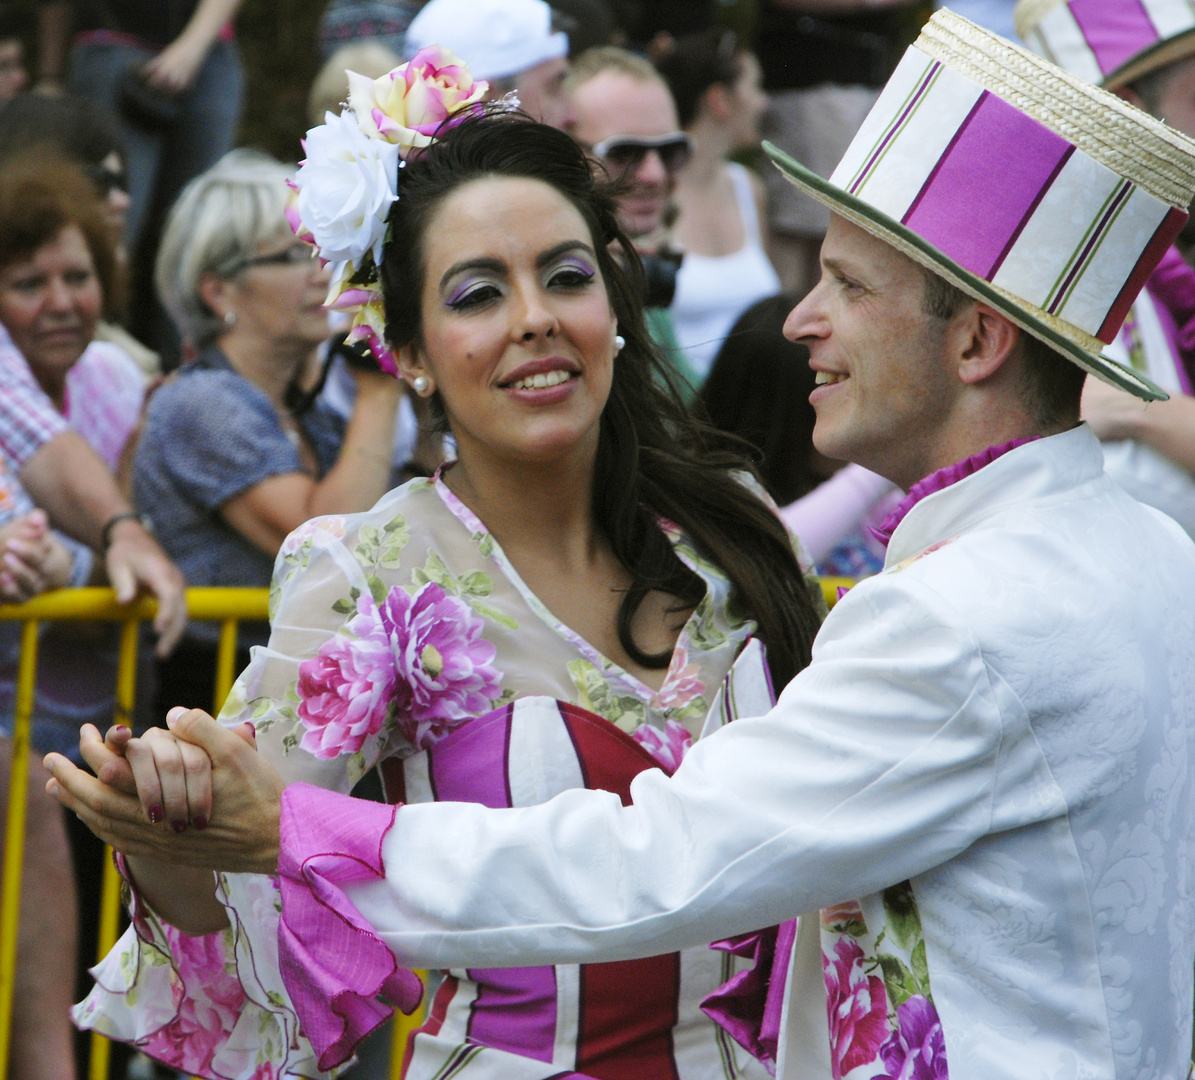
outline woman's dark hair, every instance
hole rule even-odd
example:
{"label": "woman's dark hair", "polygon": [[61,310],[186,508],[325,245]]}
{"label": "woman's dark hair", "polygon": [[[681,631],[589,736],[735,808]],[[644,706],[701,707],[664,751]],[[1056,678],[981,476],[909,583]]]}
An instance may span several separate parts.
{"label": "woman's dark hair", "polygon": [[510,112],[484,108],[443,132],[440,141],[409,162],[400,174],[399,196],[390,213],[391,229],[381,268],[389,343],[397,348],[420,340],[424,229],[443,200],[456,189],[475,180],[497,176],[536,179],[554,188],[578,210],[589,229],[620,333],[627,341],[614,365],[610,395],[601,418],[593,498],[595,519],[633,580],[618,610],[618,637],[627,654],[646,667],[667,667],[669,654],[647,655],[635,643],[631,628],[635,612],[646,595],[657,589],[675,596],[684,608],[698,604],[706,592],[701,578],[680,561],[658,524],[661,516],[683,528],[702,555],[717,564],[731,579],[733,611],[755,619],[768,650],[774,680],[782,685],[807,664],[819,620],[784,529],[772,511],[733,474],[732,469],[751,469],[746,457],[725,447],[721,435],[695,421],[683,404],[673,377],[647,333],[642,306],[642,268],[631,242],[616,222],[616,203],[577,144],[565,134]]}
{"label": "woman's dark hair", "polygon": [[32,255],[67,227],[73,225],[79,228],[89,249],[103,294],[105,316],[110,316],[120,308],[122,283],[112,238],[93,184],[78,165],[68,159],[31,152],[0,165],[0,269]]}
{"label": "woman's dark hair", "polygon": [[711,87],[719,84],[731,90],[743,72],[742,46],[735,34],[728,29],[714,28],[703,32],[684,35],[658,60],[656,66],[667,83],[675,101],[681,128],[688,128],[698,116],[702,98]]}
{"label": "woman's dark hair", "polygon": [[107,112],[89,101],[72,95],[52,95],[30,94],[19,95],[0,106],[0,161],[35,150],[54,153],[88,167],[98,166],[114,152],[124,156],[123,140],[115,123]]}
{"label": "woman's dark hair", "polygon": [[699,396],[712,426],[741,438],[760,451],[759,476],[770,494],[781,507],[808,493],[824,479],[809,468],[813,452],[812,433],[816,417],[808,398],[814,387],[814,373],[810,367],[807,347],[786,340],[781,332],[785,320],[798,298],[782,294],[759,301],[740,315],[719,352]]}

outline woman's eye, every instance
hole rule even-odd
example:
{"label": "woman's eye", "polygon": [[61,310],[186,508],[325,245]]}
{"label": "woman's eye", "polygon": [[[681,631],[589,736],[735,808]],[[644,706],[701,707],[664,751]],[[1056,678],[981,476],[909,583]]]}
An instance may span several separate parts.
{"label": "woman's eye", "polygon": [[89,283],[92,276],[90,272],[85,270],[77,270],[73,271],[68,271],[64,276],[66,283],[74,287],[80,287]]}
{"label": "woman's eye", "polygon": [[455,311],[463,311],[479,307],[500,298],[500,290],[494,285],[486,283],[474,286],[458,292],[451,297],[448,302],[448,307]]}
{"label": "woman's eye", "polygon": [[595,276],[593,271],[577,266],[570,265],[560,267],[553,271],[548,280],[549,286],[570,289],[582,288],[592,282]]}
{"label": "woman's eye", "polygon": [[44,281],[41,277],[17,278],[9,283],[8,288],[18,292],[27,294],[35,292],[43,287]]}

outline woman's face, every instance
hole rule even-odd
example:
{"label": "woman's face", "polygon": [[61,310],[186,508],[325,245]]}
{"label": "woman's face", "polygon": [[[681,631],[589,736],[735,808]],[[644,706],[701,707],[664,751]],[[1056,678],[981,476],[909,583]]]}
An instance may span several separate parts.
{"label": "woman's face", "polygon": [[314,348],[329,335],[327,311],[323,306],[329,284],[329,273],[312,254],[312,248],[288,234],[262,244],[253,254],[246,257],[231,284],[228,307],[235,315],[233,332],[253,335],[284,351]]}
{"label": "woman's face", "polygon": [[611,389],[616,322],[587,225],[578,210],[552,187],[538,180],[502,177],[473,181],[450,194],[428,220],[423,242],[422,341],[401,351],[405,376],[426,375],[440,394],[463,460],[472,452],[510,461],[549,462],[577,452],[596,453],[600,418]]}
{"label": "woman's face", "polygon": [[736,129],[734,142],[736,147],[756,147],[759,141],[759,127],[760,121],[769,104],[769,99],[763,88],[762,71],[759,62],[753,53],[745,51],[740,54],[741,72],[732,89],[733,116]]}
{"label": "woman's face", "polygon": [[55,398],[59,395],[64,377],[92,340],[103,306],[103,294],[89,247],[80,228],[69,224],[28,258],[12,263],[0,270],[0,319],[39,380]]}

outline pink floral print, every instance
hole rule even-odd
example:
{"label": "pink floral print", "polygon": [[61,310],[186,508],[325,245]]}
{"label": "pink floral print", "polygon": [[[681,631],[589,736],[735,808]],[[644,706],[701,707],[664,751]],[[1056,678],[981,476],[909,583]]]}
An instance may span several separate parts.
{"label": "pink floral print", "polygon": [[945,1046],[941,1023],[933,1002],[921,994],[911,997],[897,1008],[898,1030],[893,1032],[880,1049],[880,1056],[887,1070],[873,1080],[948,1080]]}
{"label": "pink floral print", "polygon": [[865,971],[863,950],[853,938],[843,937],[836,942],[834,960],[823,954],[823,971],[827,996],[832,1074],[835,1080],[840,1080],[857,1067],[874,1062],[881,1045],[888,1035],[887,997],[882,979]]}
{"label": "pink floral print", "polygon": [[321,647],[316,657],[299,665],[299,716],[306,730],[300,745],[320,759],[358,751],[392,714],[399,729],[415,747],[427,748],[461,722],[487,711],[500,693],[501,674],[493,665],[497,649],[482,636],[485,624],[464,601],[429,582],[412,595],[400,587],[392,588],[380,606],[365,593],[357,599],[357,613],[345,624],[350,636],[338,635]]}
{"label": "pink floral print", "polygon": [[632,733],[632,738],[651,754],[663,767],[670,774],[678,768],[685,754],[692,744],[692,735],[684,726],[676,721],[668,719],[662,731],[650,723],[643,723]]}
{"label": "pink floral print", "polygon": [[185,988],[176,1018],[141,1044],[145,1053],[187,1073],[208,1075],[213,1057],[225,1043],[236,1024],[246,999],[239,979],[227,961],[225,934],[188,937],[172,927],[165,927],[179,976]]}
{"label": "pink floral print", "polygon": [[661,711],[675,711],[682,710],[697,698],[704,694],[705,687],[700,677],[700,670],[697,664],[689,662],[687,648],[679,642],[675,649],[662,688],[652,697],[651,708]]}

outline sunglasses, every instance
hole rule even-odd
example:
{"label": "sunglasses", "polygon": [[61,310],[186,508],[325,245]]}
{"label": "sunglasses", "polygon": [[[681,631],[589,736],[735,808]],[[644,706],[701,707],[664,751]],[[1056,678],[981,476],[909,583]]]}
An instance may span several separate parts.
{"label": "sunglasses", "polygon": [[592,146],[592,153],[611,169],[621,172],[637,170],[649,152],[655,151],[669,175],[678,172],[688,163],[692,155],[692,143],[688,135],[683,132],[675,132],[657,136],[615,135]]}
{"label": "sunglasses", "polygon": [[117,170],[104,165],[87,163],[83,166],[86,173],[95,186],[101,200],[107,198],[113,190],[118,190],[127,194],[129,186],[127,173],[123,169]]}

